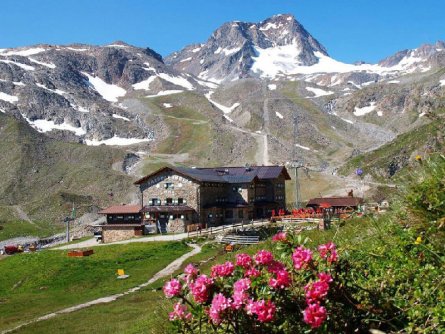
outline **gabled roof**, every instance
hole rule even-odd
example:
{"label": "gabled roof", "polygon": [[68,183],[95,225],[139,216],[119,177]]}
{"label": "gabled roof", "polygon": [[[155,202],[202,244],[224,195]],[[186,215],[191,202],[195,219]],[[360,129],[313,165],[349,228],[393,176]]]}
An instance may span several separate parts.
{"label": "gabled roof", "polygon": [[363,203],[363,198],[356,197],[352,197],[348,196],[349,197],[328,197],[316,198],[310,199],[308,203],[307,202],[307,206],[318,206],[322,203],[327,203],[331,205],[333,207],[355,207]]}
{"label": "gabled roof", "polygon": [[111,206],[98,212],[100,214],[135,214],[140,213],[142,209],[140,205],[114,205],[116,206]]}
{"label": "gabled roof", "polygon": [[291,180],[287,170],[284,166],[252,166],[250,167],[225,167],[203,168],[173,167],[164,167],[153,173],[146,176],[135,182],[138,185],[143,183],[152,177],[166,170],[172,170],[178,174],[192,179],[199,182],[231,183],[249,183],[256,179],[260,180],[267,179],[273,179],[277,178],[282,174],[286,180]]}

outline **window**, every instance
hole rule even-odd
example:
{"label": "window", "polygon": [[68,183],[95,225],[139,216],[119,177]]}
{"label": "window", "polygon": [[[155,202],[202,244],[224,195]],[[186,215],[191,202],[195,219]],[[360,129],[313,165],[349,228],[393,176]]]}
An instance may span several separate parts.
{"label": "window", "polygon": [[171,183],[168,182],[164,184],[164,188],[167,189],[174,189],[174,185],[175,184]]}
{"label": "window", "polygon": [[233,210],[226,210],[225,213],[225,218],[228,219],[232,219],[233,217]]}
{"label": "window", "polygon": [[238,218],[242,219],[243,217],[244,219],[244,214],[243,210],[239,210],[238,213]]}
{"label": "window", "polygon": [[151,206],[159,205],[161,204],[161,200],[158,198],[151,198],[149,204]]}
{"label": "window", "polygon": [[172,205],[173,203],[173,199],[171,198],[167,198],[165,201],[166,205]]}
{"label": "window", "polygon": [[184,199],[182,198],[178,198],[177,200],[177,204],[180,205],[184,204]]}

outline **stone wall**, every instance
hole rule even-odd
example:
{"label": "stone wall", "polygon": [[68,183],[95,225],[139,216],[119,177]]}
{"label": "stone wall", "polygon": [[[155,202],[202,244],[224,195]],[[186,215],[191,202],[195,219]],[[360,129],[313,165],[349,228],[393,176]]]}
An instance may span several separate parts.
{"label": "stone wall", "polygon": [[104,225],[102,228],[102,239],[103,243],[108,243],[118,241],[126,240],[134,237],[135,235],[135,227],[131,226],[124,226],[126,227],[120,226]]}
{"label": "stone wall", "polygon": [[[161,205],[165,205],[165,200],[168,198],[175,200],[182,198],[187,202],[184,204],[198,211],[197,191],[199,184],[192,180],[179,175],[172,171],[166,171],[152,177],[140,186],[143,194],[143,202],[144,206],[149,206],[152,198],[159,198],[161,201]],[[166,188],[166,184],[171,184],[173,188]]]}
{"label": "stone wall", "polygon": [[185,220],[181,219],[174,219],[169,221],[167,225],[167,232],[170,233],[183,233],[187,231],[186,225],[187,227],[187,223]]}

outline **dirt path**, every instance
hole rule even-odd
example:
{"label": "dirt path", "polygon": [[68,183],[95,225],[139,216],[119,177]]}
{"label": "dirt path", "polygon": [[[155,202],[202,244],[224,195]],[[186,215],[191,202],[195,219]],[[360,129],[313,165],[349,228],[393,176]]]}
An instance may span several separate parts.
{"label": "dirt path", "polygon": [[257,144],[257,150],[255,153],[255,160],[257,165],[269,165],[268,144],[267,134],[260,133],[256,132],[252,132],[232,125],[226,125],[229,127],[237,131],[245,133],[250,135],[256,140]]}
{"label": "dirt path", "polygon": [[80,304],[67,308],[39,317],[7,330],[1,332],[1,334],[11,333],[12,332],[29,325],[56,317],[57,315],[70,313],[95,305],[112,302],[122,297],[136,292],[162,278],[172,275],[183,263],[187,259],[201,252],[201,246],[194,244],[189,244],[189,246],[193,248],[193,250],[183,255],[158,272],[146,282],[141,284],[122,293],[112,295],[96,299],[89,302]]}

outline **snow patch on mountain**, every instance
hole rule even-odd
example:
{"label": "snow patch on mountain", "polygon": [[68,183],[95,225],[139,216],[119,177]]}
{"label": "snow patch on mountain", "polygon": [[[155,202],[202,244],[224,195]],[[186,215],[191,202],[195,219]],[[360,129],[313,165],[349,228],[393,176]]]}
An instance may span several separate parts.
{"label": "snow patch on mountain", "polygon": [[98,146],[104,144],[104,145],[117,146],[125,146],[146,142],[152,141],[152,139],[128,138],[121,138],[123,137],[114,136],[114,137],[104,140],[99,141],[97,140],[85,140],[85,143],[90,146]]}
{"label": "snow patch on mountain", "polygon": [[333,94],[335,93],[331,91],[326,91],[318,88],[310,87],[305,87],[305,89],[311,92],[315,95],[310,98],[314,98]]}
{"label": "snow patch on mountain", "polygon": [[33,55],[46,51],[46,49],[39,47],[37,48],[31,48],[23,50],[14,50],[8,51],[6,52],[4,48],[3,51],[0,51],[0,55],[5,56],[9,56],[14,55],[27,57]]}
{"label": "snow patch on mountain", "polygon": [[371,106],[366,106],[361,108],[355,107],[354,110],[353,114],[356,116],[363,116],[375,110],[376,107],[375,102],[371,102],[370,105]]}
{"label": "snow patch on mountain", "polygon": [[445,79],[438,81],[440,82],[440,86],[445,86]]}
{"label": "snow patch on mountain", "polygon": [[212,104],[219,109],[225,114],[229,114],[234,110],[241,104],[239,103],[234,103],[231,107],[227,107],[223,105],[218,103],[211,99],[211,95],[214,93],[211,91],[207,93],[206,92],[205,96],[211,104]]}
{"label": "snow patch on mountain", "polygon": [[30,71],[34,71],[35,69],[35,67],[18,62],[9,60],[1,59],[0,58],[0,62],[2,62],[8,64],[12,64],[17,66],[25,70]]}
{"label": "snow patch on mountain", "polygon": [[42,84],[38,83],[36,83],[36,87],[37,86],[46,90],[57,94],[60,95],[68,94],[67,92],[60,90],[56,88],[57,89],[52,89],[48,88]]}
{"label": "snow patch on mountain", "polygon": [[166,73],[159,73],[158,76],[163,79],[172,83],[178,86],[180,86],[187,89],[188,90],[193,90],[194,88],[194,86],[186,79],[182,77],[176,76],[172,76]]}
{"label": "snow patch on mountain", "polygon": [[149,95],[145,97],[149,98],[161,96],[176,94],[184,92],[184,90],[164,90],[166,91],[161,91],[154,95]]}
{"label": "snow patch on mountain", "polygon": [[276,84],[269,84],[268,87],[269,90],[276,90],[277,86]]}
{"label": "snow patch on mountain", "polygon": [[277,114],[275,115],[281,119],[285,118],[284,117],[282,114],[276,111],[275,113]]}
{"label": "snow patch on mountain", "polygon": [[86,131],[79,127],[75,127],[67,123],[56,124],[52,121],[41,119],[36,120],[32,121],[29,119],[25,117],[25,118],[29,124],[39,132],[43,133],[48,132],[54,130],[66,130],[72,132],[74,132],[75,135],[80,136],[85,135]]}
{"label": "snow patch on mountain", "polygon": [[118,98],[126,95],[126,90],[116,85],[110,84],[107,83],[97,76],[95,77],[85,72],[81,72],[87,77],[89,82],[96,91],[106,100],[113,102],[117,102]]}
{"label": "snow patch on mountain", "polygon": [[28,59],[32,62],[38,64],[52,69],[56,68],[56,65],[51,63],[47,63],[39,61],[33,58],[29,57]]}
{"label": "snow patch on mountain", "polygon": [[0,100],[2,100],[8,102],[13,103],[18,101],[18,97],[14,96],[1,92],[0,93]]}
{"label": "snow patch on mountain", "polygon": [[112,117],[117,119],[121,119],[125,121],[129,121],[131,120],[126,117],[116,114],[112,114]]}
{"label": "snow patch on mountain", "polygon": [[150,90],[150,84],[158,77],[154,75],[155,76],[151,76],[147,79],[137,83],[133,84],[132,87],[136,90]]}

